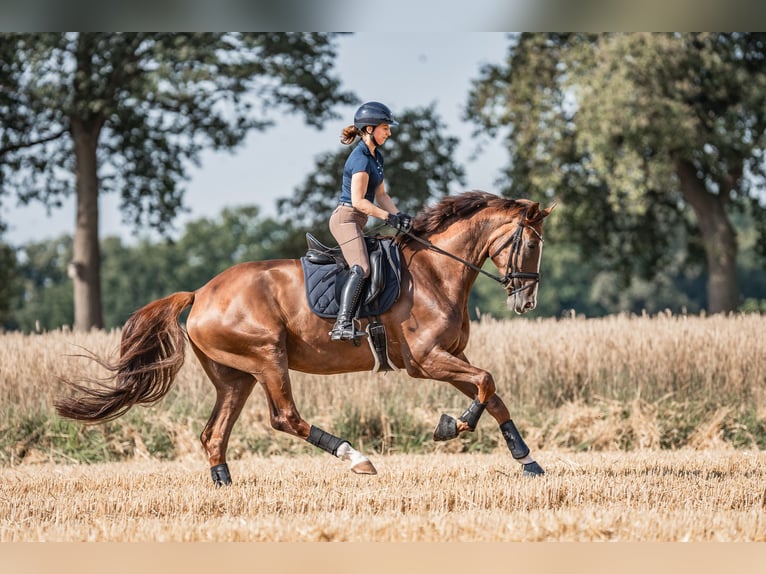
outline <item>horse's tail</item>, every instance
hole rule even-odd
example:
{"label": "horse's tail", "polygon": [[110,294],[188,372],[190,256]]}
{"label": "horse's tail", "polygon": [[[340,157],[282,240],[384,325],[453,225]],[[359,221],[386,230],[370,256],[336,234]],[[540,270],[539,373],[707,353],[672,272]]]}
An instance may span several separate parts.
{"label": "horse's tail", "polygon": [[178,320],[180,313],[193,302],[195,296],[193,292],[180,292],[148,304],[134,313],[125,324],[122,330],[119,360],[111,364],[92,355],[89,356],[112,373],[105,379],[84,379],[77,382],[64,381],[76,390],[77,395],[56,401],[55,407],[60,416],[91,422],[104,422],[120,417],[136,404],[154,404],[169,392],[175,377],[183,364],[185,356],[186,335]]}

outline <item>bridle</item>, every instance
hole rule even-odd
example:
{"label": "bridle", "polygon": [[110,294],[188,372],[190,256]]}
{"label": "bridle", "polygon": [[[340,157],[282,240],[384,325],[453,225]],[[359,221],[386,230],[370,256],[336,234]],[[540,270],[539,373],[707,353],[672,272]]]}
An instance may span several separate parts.
{"label": "bridle", "polygon": [[[495,252],[491,257],[493,258],[500,254],[503,249],[510,246],[510,252],[507,261],[504,277],[492,276],[497,280],[505,287],[509,297],[538,285],[540,281],[540,276],[539,272],[523,272],[518,269],[518,260],[521,252],[523,241],[522,237],[524,228],[527,227],[537,236],[541,244],[544,244],[544,240],[541,234],[531,226],[524,225],[524,221],[526,217],[526,208],[522,213],[520,221],[516,230]],[[514,279],[530,279],[534,281],[521,286],[513,290],[511,286]]]}
{"label": "bridle", "polygon": [[[529,227],[543,244],[543,236],[532,227],[524,224],[526,217],[527,209],[523,210],[517,229],[490,257],[495,258],[504,248],[509,247],[510,251],[504,275],[500,276],[486,271],[474,264],[444,250],[428,241],[417,236],[410,232],[404,232],[411,238],[424,245],[429,249],[458,261],[467,267],[500,283],[506,290],[508,297],[512,296],[538,285],[540,281],[540,272],[524,272],[518,269],[518,261],[522,247],[522,237],[524,228]],[[515,279],[530,279],[534,281],[513,289],[512,284]]]}

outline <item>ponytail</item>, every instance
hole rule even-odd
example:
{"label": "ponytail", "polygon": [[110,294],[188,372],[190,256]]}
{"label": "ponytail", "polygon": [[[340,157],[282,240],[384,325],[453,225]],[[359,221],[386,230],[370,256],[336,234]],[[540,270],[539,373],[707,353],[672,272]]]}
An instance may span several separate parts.
{"label": "ponytail", "polygon": [[340,140],[342,144],[346,145],[350,145],[356,141],[357,137],[361,137],[363,133],[360,129],[356,128],[354,125],[350,125],[343,129]]}

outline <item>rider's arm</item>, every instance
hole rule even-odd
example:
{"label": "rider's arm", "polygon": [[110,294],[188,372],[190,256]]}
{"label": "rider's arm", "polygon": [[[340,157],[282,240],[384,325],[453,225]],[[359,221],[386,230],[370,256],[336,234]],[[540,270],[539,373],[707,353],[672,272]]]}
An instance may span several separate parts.
{"label": "rider's arm", "polygon": [[[370,216],[385,220],[390,212],[385,209],[377,206],[365,197],[369,176],[366,172],[360,171],[352,175],[351,182],[351,200],[353,207]],[[382,181],[376,192],[376,200],[379,200],[381,188],[390,205],[393,206],[393,203],[385,192],[385,187]]]}
{"label": "rider's arm", "polygon": [[391,198],[388,194],[385,188],[385,183],[383,180],[376,190],[375,198],[377,205],[384,209],[388,213],[395,214],[399,211]]}

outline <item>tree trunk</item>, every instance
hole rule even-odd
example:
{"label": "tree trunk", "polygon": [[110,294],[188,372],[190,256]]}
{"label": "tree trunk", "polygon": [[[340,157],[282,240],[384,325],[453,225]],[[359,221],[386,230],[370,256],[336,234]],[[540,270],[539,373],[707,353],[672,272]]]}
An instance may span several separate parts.
{"label": "tree trunk", "polygon": [[734,311],[738,308],[739,294],[736,266],[738,248],[736,234],[727,216],[725,209],[729,190],[723,190],[718,195],[708,192],[704,182],[697,174],[696,168],[689,161],[678,161],[677,172],[680,178],[682,195],[692,208],[697,218],[706,254],[708,273],[707,288],[708,312],[717,313]]}
{"label": "tree trunk", "polygon": [[74,288],[74,329],[80,331],[103,327],[101,295],[99,234],[99,185],[97,171],[97,147],[100,125],[87,125],[84,121],[73,119],[72,124],[72,132],[75,148],[75,167],[77,200],[76,211],[76,221],[73,250],[74,260],[69,268]]}

